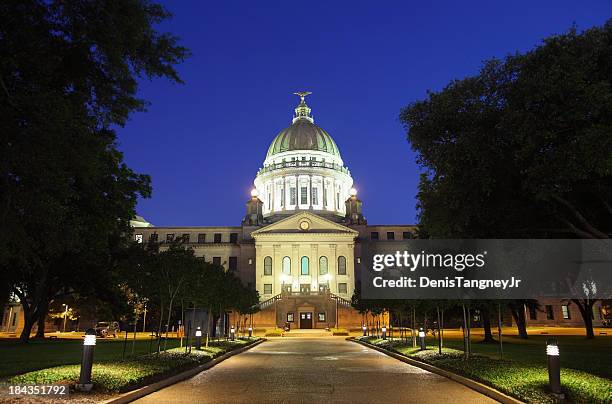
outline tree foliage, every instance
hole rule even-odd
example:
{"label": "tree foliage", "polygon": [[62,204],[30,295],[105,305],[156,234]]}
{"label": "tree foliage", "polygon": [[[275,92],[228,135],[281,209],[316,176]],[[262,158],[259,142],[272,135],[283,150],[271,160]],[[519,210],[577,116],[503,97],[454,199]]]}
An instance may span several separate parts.
{"label": "tree foliage", "polygon": [[188,55],[172,35],[157,32],[153,26],[170,15],[160,6],[145,0],[109,1],[8,1],[0,3],[0,229],[0,276],[19,298],[24,308],[25,324],[22,340],[27,342],[33,322],[43,324],[49,303],[55,298],[78,290],[84,294],[94,291],[101,284],[114,282],[113,270],[117,252],[123,248],[130,233],[129,221],[134,215],[137,198],[150,196],[150,181],[148,176],[135,173],[124,164],[122,154],[117,150],[115,126],[124,124],[131,112],[144,109],[145,102],[137,97],[137,80],[141,77],[166,77],[175,82],[181,82],[173,66]]}

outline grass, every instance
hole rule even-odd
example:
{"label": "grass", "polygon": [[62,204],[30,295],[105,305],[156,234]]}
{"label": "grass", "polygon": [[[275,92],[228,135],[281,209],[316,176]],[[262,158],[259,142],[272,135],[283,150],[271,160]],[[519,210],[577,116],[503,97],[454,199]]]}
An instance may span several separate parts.
{"label": "grass", "polygon": [[276,328],[272,329],[266,329],[264,335],[267,337],[281,337],[284,332],[284,330],[280,328]]}
{"label": "grass", "polygon": [[[234,341],[223,341],[211,343],[208,348],[204,348],[200,351],[192,349],[191,353],[185,353],[185,348],[176,348],[165,351],[159,354],[148,354],[137,356],[124,360],[96,360],[92,372],[92,380],[96,391],[111,392],[121,392],[142,386],[207,362],[224,353],[245,345],[255,340],[238,339]],[[79,377],[80,365],[63,365],[30,372],[8,378],[7,382],[13,384],[37,384],[76,383]]]}
{"label": "grass", "polygon": [[[22,344],[16,341],[0,340],[0,378],[44,368],[67,364],[79,364],[82,356],[82,340],[74,339],[39,340],[33,339],[27,344]],[[95,361],[104,361],[121,360],[123,351],[123,339],[102,339],[98,338],[95,350]],[[156,341],[142,340],[134,340],[134,355],[142,355],[148,353],[150,344],[152,350],[156,350]],[[179,341],[174,339],[168,339],[166,348],[171,349],[179,346]],[[132,340],[128,340],[126,346],[126,356],[132,354]],[[162,349],[165,344],[162,340]]]}
{"label": "grass", "polygon": [[[446,343],[441,356],[433,338],[429,341],[425,351],[395,342],[368,337],[365,340],[376,345],[395,351],[407,356],[465,376],[491,386],[501,391],[527,402],[540,403],[553,403],[559,400],[547,391],[548,379],[546,364],[546,356],[543,352],[544,340],[536,337],[529,341],[508,339],[504,345],[505,360],[500,360],[496,351],[497,345],[472,343],[474,355],[470,360],[463,360],[463,351],[452,348],[462,342],[450,338]],[[561,378],[563,389],[569,401],[580,403],[612,403],[612,381],[604,375],[610,371],[610,356],[597,357],[609,347],[610,341],[587,341],[582,337],[565,336],[558,338],[563,360],[563,346],[567,351],[574,350],[574,354],[568,355],[563,364]],[[595,369],[595,373],[583,369]]]}

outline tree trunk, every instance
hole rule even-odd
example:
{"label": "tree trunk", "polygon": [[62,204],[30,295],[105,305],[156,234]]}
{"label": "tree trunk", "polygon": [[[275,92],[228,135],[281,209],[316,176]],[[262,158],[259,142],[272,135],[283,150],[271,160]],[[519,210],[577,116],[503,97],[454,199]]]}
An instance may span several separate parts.
{"label": "tree trunk", "polygon": [[45,339],[45,321],[47,316],[49,303],[45,299],[45,301],[40,303],[38,307],[37,314],[38,319],[37,320],[37,331],[34,338],[40,338]]}
{"label": "tree trunk", "polygon": [[524,304],[519,304],[517,308],[517,304],[512,303],[508,306],[510,307],[512,316],[516,324],[518,332],[520,338],[524,339],[528,339],[528,336],[526,328],[526,322],[524,308]]}
{"label": "tree trunk", "polygon": [[493,337],[491,328],[490,313],[489,308],[487,307],[482,307],[481,309],[482,313],[484,333],[484,338],[482,342],[485,343],[494,343],[496,342]]}
{"label": "tree trunk", "polygon": [[586,334],[586,339],[592,339],[595,337],[593,327],[592,309],[597,300],[585,299],[571,299],[578,307],[580,311],[585,326]]}
{"label": "tree trunk", "polygon": [[33,325],[34,321],[30,305],[23,300],[22,301],[22,308],[24,316],[24,327],[20,335],[20,343],[28,343]]}

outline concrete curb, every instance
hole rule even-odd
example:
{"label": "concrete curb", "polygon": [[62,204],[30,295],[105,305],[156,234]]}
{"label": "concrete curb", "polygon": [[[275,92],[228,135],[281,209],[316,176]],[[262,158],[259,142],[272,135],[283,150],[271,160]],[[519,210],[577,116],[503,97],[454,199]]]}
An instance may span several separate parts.
{"label": "concrete curb", "polygon": [[448,378],[464,385],[503,404],[524,404],[524,402],[507,395],[491,387],[475,381],[471,379],[426,363],[409,358],[401,354],[387,350],[371,344],[352,338],[347,339],[367,347],[385,354],[406,363],[428,371]]}
{"label": "concrete curb", "polygon": [[252,348],[267,340],[263,338],[253,343],[226,353],[203,364],[196,367],[154,383],[122,394],[113,398],[101,402],[98,404],[123,404],[128,403],[176,383],[190,378],[203,371],[208,369],[229,358]]}

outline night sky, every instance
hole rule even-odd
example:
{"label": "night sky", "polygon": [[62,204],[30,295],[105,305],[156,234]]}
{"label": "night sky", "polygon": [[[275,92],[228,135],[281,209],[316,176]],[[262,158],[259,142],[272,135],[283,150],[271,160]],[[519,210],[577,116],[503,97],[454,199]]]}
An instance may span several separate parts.
{"label": "night sky", "polygon": [[475,74],[486,59],[530,49],[547,36],[566,31],[574,22],[579,30],[602,24],[612,15],[610,0],[591,1],[541,0],[502,2],[491,1],[313,2],[163,1],[175,17],[158,28],[178,35],[194,55],[177,68],[186,85],[173,85],[166,80],[142,81],[139,95],[151,103],[147,112],[134,114],[125,128],[119,128],[120,147],[130,168],[152,176],[153,197],[138,204],[138,213],[157,226],[238,225],[245,213],[245,206],[255,176],[275,135],[289,124],[298,99],[292,92],[306,90],[314,92],[307,100],[317,124],[333,136],[354,179],[369,224],[410,224],[416,221],[415,201],[419,169],[398,117],[400,108],[426,96],[426,90],[439,90],[452,80]]}

